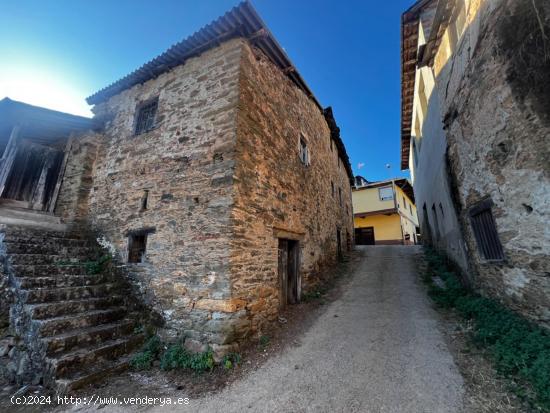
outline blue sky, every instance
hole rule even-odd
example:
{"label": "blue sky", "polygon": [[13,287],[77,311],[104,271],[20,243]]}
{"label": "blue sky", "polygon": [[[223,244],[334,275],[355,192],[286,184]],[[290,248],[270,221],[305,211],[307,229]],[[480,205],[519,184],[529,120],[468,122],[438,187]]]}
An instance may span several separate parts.
{"label": "blue sky", "polygon": [[[90,113],[84,98],[135,69],[237,4],[238,0],[115,0],[76,1],[72,0],[0,0],[0,99],[7,96],[30,103],[78,114]],[[253,4],[296,66],[323,106],[332,106],[355,173],[359,173],[372,181],[408,174],[399,170],[400,74],[399,64],[400,48],[400,17],[402,12],[412,4],[413,0],[390,0],[383,2],[352,0],[341,1],[318,0],[253,0]],[[385,164],[391,164],[391,170],[386,169]]]}

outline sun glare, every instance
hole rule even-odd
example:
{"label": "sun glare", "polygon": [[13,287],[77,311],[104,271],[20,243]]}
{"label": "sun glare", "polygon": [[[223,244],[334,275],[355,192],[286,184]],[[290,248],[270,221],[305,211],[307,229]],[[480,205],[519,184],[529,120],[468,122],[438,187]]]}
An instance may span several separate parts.
{"label": "sun glare", "polygon": [[70,83],[60,77],[38,69],[30,69],[21,67],[17,68],[12,67],[0,69],[0,99],[7,97],[13,100],[19,101],[30,104],[82,116],[91,117],[90,107],[84,100],[84,93],[71,87]]}

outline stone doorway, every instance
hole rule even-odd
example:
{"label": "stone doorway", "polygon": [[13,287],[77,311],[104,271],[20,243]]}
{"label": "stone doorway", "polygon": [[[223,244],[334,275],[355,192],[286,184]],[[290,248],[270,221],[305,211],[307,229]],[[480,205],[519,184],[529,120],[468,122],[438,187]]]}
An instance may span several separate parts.
{"label": "stone doorway", "polygon": [[299,241],[286,239],[279,239],[278,250],[278,264],[280,299],[280,309],[284,309],[289,304],[295,304],[300,301],[301,289],[300,264]]}

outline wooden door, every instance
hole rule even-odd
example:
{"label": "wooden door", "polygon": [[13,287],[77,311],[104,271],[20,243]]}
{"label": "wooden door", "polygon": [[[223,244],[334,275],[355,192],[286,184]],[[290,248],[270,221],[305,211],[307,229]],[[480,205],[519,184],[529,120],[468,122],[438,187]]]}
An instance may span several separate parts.
{"label": "wooden door", "polygon": [[45,210],[55,190],[63,157],[63,152],[49,147],[24,140],[21,140],[17,145],[17,149],[12,163],[9,170],[1,196],[5,200],[11,201],[14,206],[39,210]]}
{"label": "wooden door", "polygon": [[338,261],[342,261],[343,259],[342,246],[341,233],[340,229],[337,229],[337,257]]}
{"label": "wooden door", "polygon": [[284,309],[288,302],[288,244],[287,240],[283,239],[279,239],[278,252],[278,262],[279,284],[279,295],[280,309]]}
{"label": "wooden door", "polygon": [[300,266],[300,255],[299,242],[294,240],[279,239],[278,250],[278,268],[280,309],[284,309],[289,304],[294,304],[300,302],[301,288],[301,279],[299,270]]}
{"label": "wooden door", "polygon": [[374,227],[367,227],[365,228],[356,228],[355,231],[356,244],[359,245],[375,245]]}

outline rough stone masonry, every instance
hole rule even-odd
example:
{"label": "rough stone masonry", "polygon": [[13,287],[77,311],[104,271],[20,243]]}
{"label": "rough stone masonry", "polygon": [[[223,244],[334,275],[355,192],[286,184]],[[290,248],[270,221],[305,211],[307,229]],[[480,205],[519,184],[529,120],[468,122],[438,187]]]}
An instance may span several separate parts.
{"label": "rough stone masonry", "polygon": [[[136,84],[94,105],[95,118],[105,124],[102,133],[90,133],[75,140],[69,158],[56,212],[66,220],[88,225],[101,234],[114,246],[121,261],[127,262],[130,238],[135,234],[146,234],[146,251],[141,263],[127,264],[128,272],[143,301],[160,316],[164,324],[159,331],[165,340],[185,339],[187,348],[200,352],[210,345],[219,353],[231,350],[236,342],[250,336],[260,335],[277,316],[280,304],[278,264],[278,239],[291,239],[299,242],[301,284],[304,291],[316,284],[319,271],[337,260],[338,236],[342,250],[352,244],[351,173],[347,156],[331,117],[269,58],[248,40],[239,37],[228,40],[141,84]],[[139,108],[154,99],[159,99],[154,128],[138,135],[134,134]],[[300,153],[302,143],[307,144],[308,164],[301,162]]]}

